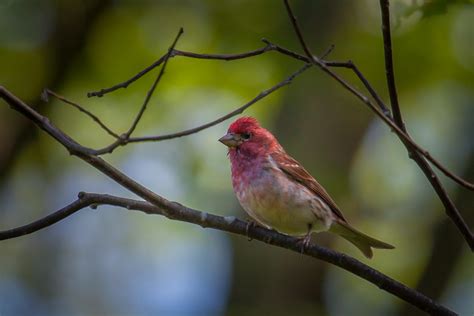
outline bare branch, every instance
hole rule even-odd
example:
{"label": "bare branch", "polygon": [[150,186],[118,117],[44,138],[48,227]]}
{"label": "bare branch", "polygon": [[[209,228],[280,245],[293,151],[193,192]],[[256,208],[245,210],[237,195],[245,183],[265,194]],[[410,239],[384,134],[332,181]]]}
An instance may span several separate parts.
{"label": "bare branch", "polygon": [[321,56],[320,59],[323,60],[328,56],[331,54],[335,47],[334,43],[333,45],[332,43],[327,49]]}
{"label": "bare branch", "polygon": [[115,85],[109,88],[105,88],[98,91],[88,92],[87,95],[89,97],[101,97],[106,94],[122,88],[126,88],[132,83],[140,78],[155,68],[162,64],[165,59],[168,55],[168,53],[166,53],[166,54],[162,56],[156,61],[151,65],[141,71],[140,72],[124,82]]}
{"label": "bare branch", "polygon": [[427,151],[426,150],[423,154],[427,159],[449,178],[450,178],[457,183],[462,186],[470,190],[474,191],[474,184],[471,183],[458,176],[452,172],[443,165],[437,160],[431,156],[431,154]]}
{"label": "bare branch", "polygon": [[233,54],[201,54],[173,49],[169,52],[161,57],[155,62],[138,73],[131,78],[121,83],[115,85],[109,88],[102,89],[98,91],[87,93],[88,97],[95,97],[93,96],[101,97],[106,94],[122,88],[126,88],[132,83],[163,63],[167,57],[170,58],[177,56],[181,56],[186,57],[199,59],[222,60],[229,61],[246,58],[259,55],[273,49],[271,49],[268,45],[264,47],[253,51],[243,53]]}
{"label": "bare branch", "polygon": [[[369,82],[354,63],[350,60],[345,62],[327,61],[323,61],[324,57],[320,57],[320,61],[324,63],[327,67],[344,68],[351,69],[356,75],[366,88],[386,117],[392,119],[390,110],[388,109],[383,101]],[[400,134],[400,136],[410,143],[418,152],[424,156],[448,177],[466,188],[474,191],[474,184],[467,181],[456,175],[450,171],[430,154],[427,150],[417,144],[407,135]],[[275,44],[266,39],[262,39],[267,45],[271,45],[272,49],[280,53],[291,57],[295,59],[309,63],[312,61],[307,57]],[[355,93],[349,89],[349,91],[360,97]],[[396,130],[394,131],[398,134]]]}
{"label": "bare branch", "polygon": [[385,66],[387,82],[390,98],[394,121],[405,133],[406,129],[402,117],[401,111],[399,106],[393,66],[392,51],[391,38],[390,23],[389,0],[380,0],[380,4],[382,16],[382,32],[383,34],[384,48]]}
{"label": "bare branch", "polygon": [[[158,62],[154,63],[158,65],[163,63],[160,71],[147,93],[144,101],[141,107],[128,131],[119,137],[118,137],[116,141],[109,145],[101,149],[95,150],[95,155],[109,153],[113,152],[117,147],[122,146],[128,143],[131,135],[135,130],[144,113],[151,98],[153,94],[165,71],[168,62],[180,37],[183,33],[183,28],[180,28],[173,42],[169,48],[167,53]],[[138,79],[148,71],[154,68],[149,66],[147,71],[143,71],[138,74],[128,81],[124,83],[119,84],[111,88],[107,89],[102,89],[101,91],[89,93],[88,96],[103,96],[105,93],[113,91],[121,87],[126,87],[130,83]]]}
{"label": "bare branch", "polygon": [[273,49],[267,45],[267,46],[263,47],[259,49],[247,52],[242,53],[230,54],[202,54],[184,51],[178,50],[176,49],[172,51],[171,57],[180,56],[191,58],[200,59],[219,60],[230,61],[247,58],[255,56],[260,55],[269,51]]}
{"label": "bare branch", "polygon": [[291,8],[288,2],[288,0],[284,0],[284,4],[292,24],[295,32],[302,47],[308,58],[313,62],[315,61],[320,63],[319,59],[313,55],[305,41],[300,28],[298,25],[296,17],[293,13]]}
{"label": "bare branch", "polygon": [[[387,117],[391,118],[391,114],[390,112],[382,100],[378,95],[374,89],[352,61],[343,62],[327,61],[323,61],[323,58],[318,58],[321,64],[327,67],[344,68],[351,69],[358,77],[375,100],[382,111]],[[303,61],[307,63],[314,63],[311,59],[306,56],[299,54],[288,49],[278,45],[271,42],[266,39],[263,39],[264,42],[272,46],[274,50],[280,53],[291,57],[298,60]],[[358,90],[348,88],[349,84],[339,77],[329,69],[326,69],[325,72],[329,74],[339,82],[347,89],[352,93],[359,97],[367,98],[361,94]],[[321,67],[318,63],[317,65]]]}
{"label": "bare branch", "polygon": [[[104,194],[85,193],[81,192],[77,200],[60,210],[46,217],[24,226],[7,231],[0,231],[0,240],[17,237],[37,231],[63,219],[79,210],[91,205],[112,205],[130,210],[141,211],[147,214],[154,214],[166,216],[167,218],[199,225],[205,228],[211,228],[236,234],[258,240],[264,243],[291,250],[298,253],[302,252],[299,238],[284,235],[272,230],[257,226],[248,229],[248,224],[234,217],[224,217],[188,208],[177,203],[172,203],[168,209],[145,202]],[[418,292],[353,258],[339,252],[312,244],[304,249],[304,255],[319,259],[335,265],[360,277],[407,302],[431,314],[442,315],[455,315],[457,314]]]}
{"label": "bare branch", "polygon": [[208,123],[189,129],[174,133],[156,136],[135,137],[129,139],[128,143],[136,142],[159,141],[176,138],[193,134],[218,124],[236,115],[240,114],[249,107],[258,101],[269,95],[275,91],[287,85],[291,84],[294,78],[302,73],[312,66],[312,64],[305,64],[304,66],[281,82],[272,87],[261,92],[254,98],[245,104],[238,108]]}
{"label": "bare branch", "polygon": [[70,204],[51,214],[47,216],[33,222],[29,224],[14,228],[3,231],[0,231],[0,240],[4,240],[11,239],[19,237],[30,234],[43,229],[52,225],[62,220],[80,210],[87,207],[92,205],[94,203],[91,199],[87,198],[79,198]]}
{"label": "bare branch", "polygon": [[48,102],[49,100],[48,96],[52,96],[65,103],[71,105],[79,110],[79,111],[84,113],[91,118],[103,129],[110,135],[115,138],[119,140],[120,136],[114,132],[109,128],[95,115],[78,104],[69,100],[63,96],[60,95],[48,89],[44,89],[42,97],[44,102]]}
{"label": "bare branch", "polygon": [[[469,227],[459,212],[435,173],[423,156],[420,153],[419,149],[414,142],[409,141],[399,136],[409,152],[409,156],[416,162],[427,178],[438,195],[445,208],[446,213],[451,219],[457,227],[470,247],[474,252],[474,236]],[[403,121],[398,99],[393,66],[392,53],[392,48],[390,23],[389,0],[380,0],[380,4],[382,20],[382,29],[384,44],[385,67],[386,71],[387,82],[394,119],[398,127],[408,135],[407,130]],[[427,153],[423,155],[431,161],[436,161],[435,165],[448,176],[460,184],[464,186],[468,184],[467,188],[473,189],[474,185],[471,185],[449,171],[435,160]]]}
{"label": "bare branch", "polygon": [[[410,155],[417,163],[425,174],[437,193],[446,210],[447,215],[450,217],[461,233],[473,252],[474,250],[474,236],[467,225],[434,172],[426,161],[421,155],[425,156],[429,159],[432,158],[427,151],[422,148],[412,140],[406,131],[402,121],[400,126],[394,122],[390,116],[389,118],[366,97],[337,75],[330,70],[324,62],[313,56],[305,42],[295,17],[287,0],[283,0],[294,29],[307,56],[310,61],[339,82],[344,87],[356,96],[368,106],[380,118],[398,135],[402,142],[406,147]],[[387,71],[387,75],[393,76],[393,67],[391,71]],[[394,85],[389,84],[389,89],[395,89]],[[384,20],[383,23],[385,24],[390,21]],[[376,98],[377,102],[382,100]],[[361,73],[352,68],[357,73]],[[394,94],[390,94],[396,96],[396,90]],[[387,0],[379,0],[382,2]],[[398,99],[396,103],[398,107]],[[384,40],[385,44],[388,41]]]}
{"label": "bare branch", "polygon": [[180,37],[183,33],[183,28],[180,29],[177,35],[169,49],[164,61],[163,65],[158,75],[149,91],[148,91],[144,102],[132,125],[129,130],[125,134],[125,139],[129,138],[135,129],[139,122],[157,86],[163,75],[170,56]]}

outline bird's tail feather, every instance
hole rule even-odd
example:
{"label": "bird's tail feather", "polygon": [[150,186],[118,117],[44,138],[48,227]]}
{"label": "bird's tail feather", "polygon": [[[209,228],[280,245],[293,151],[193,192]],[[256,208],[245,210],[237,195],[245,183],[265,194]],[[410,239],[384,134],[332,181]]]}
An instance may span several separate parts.
{"label": "bird's tail feather", "polygon": [[340,221],[336,221],[331,225],[330,231],[339,235],[347,240],[357,247],[367,258],[372,258],[373,255],[372,248],[387,249],[394,249],[395,247],[389,244],[376,239],[369,236],[357,230],[350,225],[346,222]]}

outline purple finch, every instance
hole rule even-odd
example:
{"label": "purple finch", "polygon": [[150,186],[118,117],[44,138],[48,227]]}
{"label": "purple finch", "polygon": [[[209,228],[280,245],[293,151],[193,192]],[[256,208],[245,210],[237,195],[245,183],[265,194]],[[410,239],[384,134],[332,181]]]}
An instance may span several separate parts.
{"label": "purple finch", "polygon": [[228,147],[231,164],[232,182],[234,191],[241,205],[251,218],[264,227],[273,229],[288,235],[303,237],[303,247],[309,244],[312,232],[330,231],[344,238],[353,244],[368,258],[373,257],[372,248],[393,249],[391,245],[368,236],[357,230],[349,224],[339,208],[321,185],[303,168],[301,164],[287,154],[274,136],[267,130],[261,127],[256,119],[249,117],[241,117],[231,124],[226,135],[218,140]]}

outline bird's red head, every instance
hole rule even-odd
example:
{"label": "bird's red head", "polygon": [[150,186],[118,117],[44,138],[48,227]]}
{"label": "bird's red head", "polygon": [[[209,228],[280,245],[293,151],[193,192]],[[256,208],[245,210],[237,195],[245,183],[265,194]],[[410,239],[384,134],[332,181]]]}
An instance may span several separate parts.
{"label": "bird's red head", "polygon": [[261,128],[258,121],[255,118],[251,117],[242,117],[232,122],[228,129],[228,133],[241,134],[245,133],[254,132],[258,129]]}
{"label": "bird's red head", "polygon": [[241,117],[231,124],[228,129],[228,133],[218,140],[228,147],[230,152],[237,150],[238,151],[245,155],[252,155],[252,156],[271,152],[275,150],[280,150],[281,147],[276,139],[269,131],[262,127],[260,125],[256,119],[251,117]]}

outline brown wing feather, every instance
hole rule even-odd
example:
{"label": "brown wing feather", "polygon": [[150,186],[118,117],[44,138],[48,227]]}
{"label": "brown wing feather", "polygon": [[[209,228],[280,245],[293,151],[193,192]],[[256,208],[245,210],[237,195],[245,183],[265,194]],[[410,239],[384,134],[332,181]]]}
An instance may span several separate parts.
{"label": "brown wing feather", "polygon": [[286,174],[292,179],[300,183],[313,192],[325,202],[331,209],[337,217],[347,223],[347,221],[342,213],[336,204],[325,190],[304,168],[300,163],[285,153],[283,152],[277,152],[270,155],[278,167]]}

